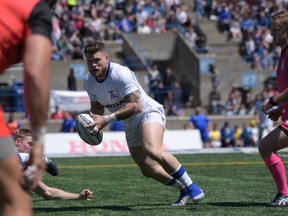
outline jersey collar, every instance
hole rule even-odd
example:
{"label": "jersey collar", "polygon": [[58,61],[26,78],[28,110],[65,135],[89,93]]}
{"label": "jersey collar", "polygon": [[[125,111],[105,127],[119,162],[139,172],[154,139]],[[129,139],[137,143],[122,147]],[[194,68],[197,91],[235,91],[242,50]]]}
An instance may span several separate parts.
{"label": "jersey collar", "polygon": [[108,60],[108,67],[106,73],[105,79],[101,81],[99,81],[95,76],[96,81],[100,83],[103,83],[107,78],[109,74],[110,70],[110,63],[111,65],[110,60]]}

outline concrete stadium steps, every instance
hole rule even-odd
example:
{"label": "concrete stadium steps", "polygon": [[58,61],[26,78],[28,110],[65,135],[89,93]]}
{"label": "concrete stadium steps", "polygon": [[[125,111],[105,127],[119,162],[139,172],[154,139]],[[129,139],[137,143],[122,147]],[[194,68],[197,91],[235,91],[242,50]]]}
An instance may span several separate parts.
{"label": "concrete stadium steps", "polygon": [[222,44],[227,42],[227,34],[224,33],[222,34],[218,31],[217,26],[217,21],[213,21],[209,20],[205,17],[206,18],[202,18],[199,22],[199,24],[203,32],[206,34],[207,38],[207,44],[208,46],[212,46],[215,44]]}
{"label": "concrete stadium steps", "polygon": [[121,63],[122,59],[121,57],[122,51],[122,42],[115,42],[105,41],[105,46],[110,58],[112,62]]}

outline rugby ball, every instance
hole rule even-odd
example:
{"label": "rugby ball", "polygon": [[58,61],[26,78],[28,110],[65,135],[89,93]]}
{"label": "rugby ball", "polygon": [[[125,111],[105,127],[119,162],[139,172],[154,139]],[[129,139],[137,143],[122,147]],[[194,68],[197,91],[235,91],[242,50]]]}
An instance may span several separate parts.
{"label": "rugby ball", "polygon": [[93,146],[98,145],[102,142],[103,136],[103,132],[101,131],[97,132],[92,132],[94,128],[88,127],[89,128],[85,127],[89,125],[93,122],[94,122],[93,118],[88,114],[84,113],[80,113],[76,118],[76,130],[81,139],[88,144]]}

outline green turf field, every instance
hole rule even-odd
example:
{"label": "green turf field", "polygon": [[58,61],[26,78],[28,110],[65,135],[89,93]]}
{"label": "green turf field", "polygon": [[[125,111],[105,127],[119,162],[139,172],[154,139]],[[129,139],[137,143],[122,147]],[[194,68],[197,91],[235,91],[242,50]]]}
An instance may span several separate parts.
{"label": "green turf field", "polygon": [[[261,216],[282,215],[288,216],[288,208],[269,208],[265,207],[265,203],[271,200],[276,195],[276,191],[272,178],[258,154],[228,153],[224,154],[205,154],[175,155],[186,168],[192,179],[204,190],[207,198],[198,205],[194,205],[191,200],[188,205],[180,207],[169,206],[171,203],[177,199],[178,193],[175,189],[161,185],[153,180],[143,177],[138,169],[130,157],[100,157],[53,159],[58,164],[60,171],[59,176],[53,177],[45,174],[44,182],[48,185],[58,187],[67,191],[78,193],[84,188],[88,188],[93,191],[94,197],[92,201],[80,201],[76,200],[72,201],[47,201],[37,195],[33,194],[34,215],[43,216],[49,215],[54,216],[59,215],[70,216],[121,215],[126,216],[133,215],[137,216],[142,215],[154,216],[169,215],[175,216],[192,215],[226,216],[242,215],[257,215]],[[287,167],[288,157],[288,153],[282,153],[281,155]]]}

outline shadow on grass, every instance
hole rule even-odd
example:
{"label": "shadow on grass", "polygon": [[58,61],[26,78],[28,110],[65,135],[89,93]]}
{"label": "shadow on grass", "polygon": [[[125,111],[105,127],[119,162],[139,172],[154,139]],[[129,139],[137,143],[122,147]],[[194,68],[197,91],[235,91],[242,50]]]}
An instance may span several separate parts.
{"label": "shadow on grass", "polygon": [[255,203],[251,202],[247,203],[243,202],[216,202],[212,203],[205,203],[208,205],[222,207],[244,207],[263,206],[267,205],[264,203],[259,203],[253,202]]}
{"label": "shadow on grass", "polygon": [[[45,212],[66,212],[75,211],[73,212],[82,211],[96,209],[102,210],[121,211],[135,211],[144,210],[149,211],[161,208],[162,207],[166,209],[167,209],[167,205],[163,204],[148,204],[146,205],[140,205],[120,206],[86,206],[70,207],[72,206],[66,207],[57,207],[53,208],[49,207],[45,208],[41,207],[37,207],[33,208],[33,211],[38,213]],[[195,207],[190,205],[186,205],[186,210],[188,209],[195,210]],[[175,206],[168,205],[168,207],[175,208]]]}
{"label": "shadow on grass", "polygon": [[70,207],[48,208],[34,208],[33,211],[36,212],[63,212],[67,211],[68,212],[73,211],[78,212],[76,211],[81,211],[95,209],[109,210],[120,211],[128,211],[133,210],[129,207],[125,206],[94,206],[78,207],[74,207],[68,206]]}

